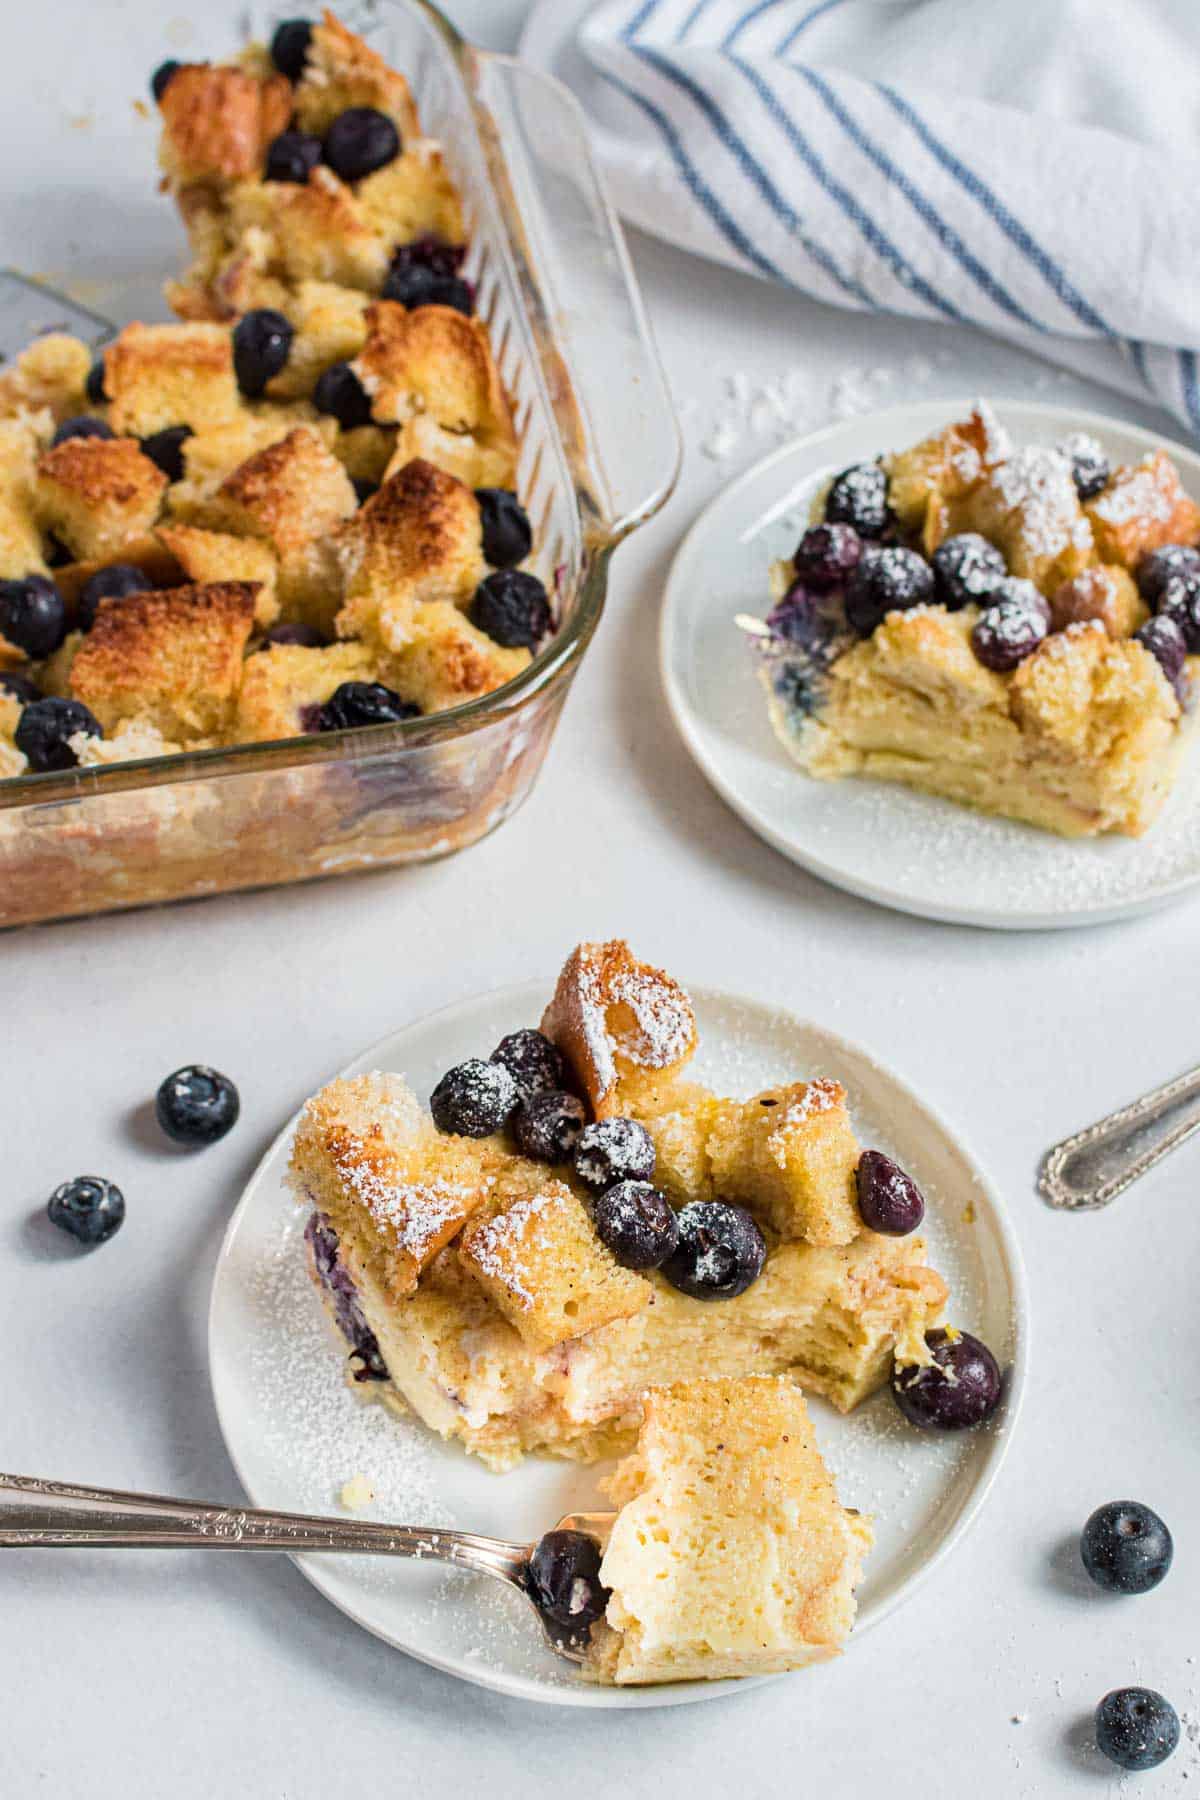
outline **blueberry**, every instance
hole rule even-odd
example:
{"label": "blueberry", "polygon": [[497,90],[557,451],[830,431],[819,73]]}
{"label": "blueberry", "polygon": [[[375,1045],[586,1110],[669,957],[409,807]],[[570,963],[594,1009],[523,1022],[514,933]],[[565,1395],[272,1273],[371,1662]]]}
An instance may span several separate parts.
{"label": "blueberry", "polygon": [[1088,1519],[1081,1536],[1080,1548],[1083,1565],[1096,1585],[1108,1591],[1123,1594],[1141,1594],[1151,1591],[1167,1576],[1173,1558],[1173,1543],[1170,1531],[1160,1517],[1141,1502],[1111,1502],[1096,1509]]}
{"label": "blueberry", "polygon": [[303,75],[312,36],[312,23],[306,18],[295,18],[281,22],[276,29],[270,42],[270,56],[277,70],[293,82],[299,81]]}
{"label": "blueberry", "polygon": [[862,539],[852,525],[843,523],[825,523],[810,527],[803,535],[794,553],[793,564],[796,576],[807,588],[818,591],[831,589],[847,582],[860,561],[863,550]]}
{"label": "blueberry", "polygon": [[174,75],[183,65],[176,59],[168,59],[159,65],[154,71],[151,78],[151,90],[155,102],[161,105],[164,93]]}
{"label": "blueberry", "polygon": [[321,708],[317,729],[322,732],[360,728],[380,724],[393,723],[419,716],[420,709],[383,684],[358,681],[341,683],[331,697]]}
{"label": "blueberry", "polygon": [[1165,613],[1151,619],[1134,634],[1135,639],[1144,645],[1159,664],[1167,680],[1174,686],[1182,675],[1187,653],[1187,642],[1176,617]]}
{"label": "blueberry", "polygon": [[14,735],[14,744],[27,758],[31,769],[36,772],[59,771],[77,767],[77,760],[69,742],[70,738],[82,732],[89,736],[102,737],[102,729],[91,711],[79,701],[47,696],[30,703],[24,709]]}
{"label": "blueberry", "polygon": [[313,394],[313,401],[318,411],[332,415],[343,429],[350,430],[369,423],[372,415],[370,398],[352,368],[345,361],[329,366],[318,379]]}
{"label": "blueberry", "polygon": [[131,564],[116,563],[99,570],[88,579],[80,592],[76,606],[76,624],[84,633],[92,629],[101,600],[120,599],[134,593],[145,592],[153,585],[142,570]]}
{"label": "blueberry", "polygon": [[239,321],[233,332],[233,359],[239,389],[247,398],[256,398],[262,394],[268,381],[282,370],[287,362],[295,330],[287,317],[275,309],[263,308],[248,312]]}
{"label": "blueberry", "polygon": [[61,643],[66,633],[66,610],[60,591],[50,579],[38,575],[31,575],[21,579],[0,580],[0,636],[33,659],[49,656]]}
{"label": "blueberry", "polygon": [[610,1595],[600,1582],[601,1552],[596,1541],[583,1532],[563,1530],[546,1533],[531,1552],[528,1565],[529,1592],[538,1609],[551,1624],[562,1629],[573,1638],[586,1641],[592,1625],[603,1615]]}
{"label": "blueberry", "polygon": [[357,478],[352,480],[357,502],[359,506],[363,505],[379,491],[379,483]]}
{"label": "blueberry", "polygon": [[878,462],[856,465],[842,471],[832,483],[825,502],[824,517],[827,522],[851,525],[862,537],[879,539],[893,522],[888,503],[888,487],[886,474]]}
{"label": "blueberry", "polygon": [[100,404],[107,398],[104,385],[105,377],[105,366],[103,354],[98,354],[92,362],[85,384],[86,397],[93,404]]}
{"label": "blueberry", "polygon": [[45,553],[45,560],[50,568],[60,568],[73,563],[75,559],[72,553],[55,533],[51,532],[47,534]]}
{"label": "blueberry", "polygon": [[306,185],[310,171],[321,161],[322,147],[321,140],[315,136],[296,130],[288,130],[280,133],[267,148],[264,175],[268,181]]}
{"label": "blueberry", "polygon": [[405,266],[393,265],[384,283],[382,297],[400,304],[411,310],[430,305],[447,305],[468,316],[474,312],[474,292],[469,283],[459,277],[440,274],[425,265],[413,263]]}
{"label": "blueberry", "polygon": [[1139,563],[1136,573],[1137,586],[1144,601],[1153,608],[1157,608],[1167,583],[1176,576],[1200,576],[1200,548],[1178,544],[1170,544],[1151,551]]}
{"label": "blueberry", "polygon": [[1061,451],[1070,461],[1073,480],[1080,501],[1086,501],[1096,497],[1106,486],[1112,472],[1105,452],[1097,439],[1088,433],[1080,432],[1071,435],[1060,446]]}
{"label": "blueberry", "polygon": [[182,479],[184,472],[183,445],[193,434],[190,427],[185,424],[165,428],[141,440],[141,450],[167,477],[171,483]]}
{"label": "blueberry", "polygon": [[1188,652],[1200,654],[1200,573],[1185,572],[1171,577],[1160,591],[1157,603],[1157,617],[1172,619],[1182,632]]}
{"label": "blueberry", "polygon": [[323,150],[325,163],[344,181],[353,182],[363,178],[391,162],[401,153],[401,139],[395,125],[387,115],[371,107],[351,107],[333,119],[326,134]]}
{"label": "blueberry", "polygon": [[846,591],[845,608],[849,623],[863,636],[869,636],[890,611],[907,609],[931,600],[935,581],[931,567],[919,553],[904,546],[889,546],[884,548],[871,547],[866,550],[852,574]]}
{"label": "blueberry", "polygon": [[499,569],[485,578],[476,591],[468,611],[469,620],[503,647],[534,647],[551,630],[552,616],[545,588],[536,576],[521,570]]}
{"label": "blueberry", "polygon": [[466,253],[466,244],[450,244],[431,234],[426,234],[406,244],[397,247],[393,254],[391,269],[404,269],[415,264],[426,267],[438,275],[453,276],[458,274]]}
{"label": "blueberry", "polygon": [[647,1270],[659,1267],[676,1251],[679,1241],[679,1228],[675,1213],[664,1194],[646,1181],[626,1180],[617,1183],[600,1195],[594,1204],[593,1217],[597,1234],[621,1266],[633,1270]]}
{"label": "blueberry", "polygon": [[678,1244],[661,1266],[661,1272],[676,1289],[699,1300],[714,1301],[736,1297],[749,1288],[761,1273],[766,1257],[766,1243],[750,1212],[739,1206],[718,1201],[699,1201],[685,1206],[677,1216]]}
{"label": "blueberry", "polygon": [[189,1145],[208,1145],[224,1137],[237,1122],[240,1110],[239,1092],[230,1079],[215,1069],[204,1065],[188,1065],[177,1070],[161,1082],[155,1097],[155,1113],[160,1127],[172,1140]]}
{"label": "blueberry", "polygon": [[765,622],[772,636],[797,645],[824,663],[832,661],[846,635],[845,609],[838,595],[830,592],[814,592],[797,581],[773,609]]}
{"label": "blueberry", "polygon": [[977,660],[992,672],[1006,672],[1015,668],[1038,648],[1048,634],[1044,615],[1019,601],[1009,599],[992,604],[982,612],[972,631],[971,642]]}
{"label": "blueberry", "polygon": [[972,1334],[941,1329],[927,1333],[926,1342],[934,1360],[930,1365],[897,1366],[893,1376],[892,1393],[901,1411],[911,1423],[923,1429],[953,1431],[975,1427],[991,1416],[999,1402],[1002,1386],[1000,1370],[990,1350]]}
{"label": "blueberry", "polygon": [[528,517],[514,493],[504,488],[481,488],[474,491],[480,509],[483,555],[488,564],[497,569],[509,568],[521,562],[529,555],[532,544],[532,531]]}
{"label": "blueberry", "polygon": [[315,648],[325,647],[328,641],[315,627],[299,621],[284,621],[271,626],[264,634],[257,648],[261,650],[273,645],[297,646]]}
{"label": "blueberry", "polygon": [[587,1125],[575,1150],[574,1164],[576,1175],[588,1187],[599,1193],[622,1180],[648,1180],[654,1172],[656,1158],[653,1140],[642,1124],[627,1118],[610,1118]]}
{"label": "blueberry", "polygon": [[1112,1690],[1098,1704],[1095,1714],[1096,1747],[1111,1761],[1126,1771],[1141,1772],[1158,1766],[1175,1751],[1180,1738],[1180,1723],[1174,1707],[1156,1690],[1139,1687]]}
{"label": "blueberry", "polygon": [[493,1052],[491,1060],[503,1064],[514,1077],[523,1097],[538,1093],[564,1091],[568,1086],[566,1066],[559,1050],[543,1033],[535,1029],[525,1028],[507,1035]]}
{"label": "blueberry", "polygon": [[25,706],[41,698],[41,691],[31,677],[17,671],[0,669],[0,693],[4,693]]}
{"label": "blueberry", "polygon": [[55,447],[72,438],[94,438],[104,440],[112,440],[116,434],[106,421],[89,415],[80,415],[63,420],[57,427],[51,441],[51,447]]}
{"label": "blueberry", "polygon": [[308,1220],[304,1234],[311,1253],[313,1269],[322,1287],[329,1296],[337,1326],[351,1347],[351,1369],[354,1381],[359,1384],[389,1379],[389,1373],[377,1340],[364,1315],[356,1286],[341,1260],[339,1240],[325,1215],[313,1213]]}
{"label": "blueberry", "polygon": [[517,1146],[523,1155],[540,1162],[559,1163],[569,1160],[586,1122],[586,1111],[581,1101],[569,1092],[535,1092],[524,1098],[513,1117],[513,1132]]}
{"label": "blueberry", "polygon": [[958,610],[967,604],[982,601],[991,594],[1007,573],[1003,554],[980,534],[967,532],[948,538],[939,545],[932,558],[937,599],[950,610]]}
{"label": "blueberry", "polygon": [[856,1172],[858,1208],[864,1223],[870,1230],[887,1236],[905,1236],[918,1228],[924,1216],[925,1204],[920,1190],[910,1176],[881,1151],[867,1149],[860,1157]]}
{"label": "blueberry", "polygon": [[125,1220],[126,1204],[121,1190],[108,1180],[94,1176],[81,1176],[60,1185],[51,1196],[47,1206],[49,1221],[88,1247],[98,1246],[113,1236]]}
{"label": "blueberry", "polygon": [[432,1092],[429,1108],[439,1131],[476,1138],[486,1137],[503,1129],[520,1102],[520,1091],[511,1073],[501,1064],[472,1058],[446,1072]]}

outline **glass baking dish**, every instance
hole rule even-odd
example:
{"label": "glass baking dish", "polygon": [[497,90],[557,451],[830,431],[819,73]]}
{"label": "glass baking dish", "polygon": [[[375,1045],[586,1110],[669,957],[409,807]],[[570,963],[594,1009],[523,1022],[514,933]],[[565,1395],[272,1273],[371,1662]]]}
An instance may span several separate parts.
{"label": "glass baking dish", "polygon": [[[578,104],[553,78],[467,44],[427,0],[386,0],[364,28],[374,46],[410,79],[426,133],[440,141],[463,196],[469,249],[466,265],[514,409],[520,441],[518,486],[536,533],[535,565],[558,603],[558,632],[525,672],[493,694],[437,715],[385,726],[74,771],[21,776],[0,782],[0,925],[11,926],[431,859],[468,847],[511,816],[533,787],[576,669],[602,614],[612,550],[668,498],[679,466],[679,432],[619,227],[599,181]],[[98,346],[118,328],[68,297],[11,272],[0,277],[0,350],[11,355],[39,330],[69,328]]]}

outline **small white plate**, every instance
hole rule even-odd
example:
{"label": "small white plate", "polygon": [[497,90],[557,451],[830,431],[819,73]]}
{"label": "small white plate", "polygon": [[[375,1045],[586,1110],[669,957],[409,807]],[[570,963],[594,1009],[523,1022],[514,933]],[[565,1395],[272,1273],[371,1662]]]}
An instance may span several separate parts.
{"label": "small white plate", "polygon": [[[818,484],[834,470],[910,444],[970,410],[970,402],[942,400],[908,405],[834,425],[778,450],[737,480],[703,511],[678,550],[668,580],[661,623],[660,656],[667,701],[690,753],[718,792],[764,840],[812,873],[877,903],[929,918],[1006,929],[1063,927],[1105,922],[1155,909],[1200,883],[1200,749],[1194,744],[1163,813],[1144,839],[1069,840],[891,784],[854,779],[826,783],[804,776],[771,732],[751,646],[733,621],[740,612],[762,617],[769,608],[768,573],[772,560],[792,555]],[[1053,405],[1002,402],[995,409],[1017,442],[1054,443],[1070,430],[1086,430],[1099,438],[1114,463],[1135,460],[1164,440],[1119,420]],[[1193,496],[1200,496],[1200,456],[1181,444],[1166,443]]]}
{"label": "small white plate", "polygon": [[[842,1500],[875,1515],[877,1538],[860,1591],[856,1638],[891,1612],[956,1544],[978,1512],[1007,1449],[1019,1406],[1026,1362],[1027,1308],[1019,1250],[999,1200],[958,1140],[898,1079],[844,1039],[761,1004],[693,988],[701,1038],[696,1073],[735,1092],[750,1093],[774,1079],[822,1072],[844,1081],[863,1141],[886,1147],[911,1171],[928,1196],[930,1255],[952,1286],[951,1317],[989,1342],[1007,1371],[1006,1397],[995,1420],[978,1432],[943,1439],[911,1430],[884,1391],[846,1419],[818,1400],[811,1403],[819,1441],[838,1477]],[[599,1504],[596,1469],[531,1457],[515,1472],[497,1476],[414,1421],[358,1401],[342,1379],[345,1360],[306,1273],[301,1240],[304,1218],[282,1184],[294,1119],[278,1137],[249,1183],[230,1225],[214,1277],[209,1340],[212,1387],[228,1452],[254,1505],[335,1514],[344,1482],[365,1473],[377,1497],[364,1516],[409,1524],[442,1524],[519,1540],[534,1539],[567,1511]],[[693,1683],[643,1689],[594,1688],[546,1649],[525,1600],[498,1584],[425,1563],[319,1555],[296,1559],[306,1576],[343,1611],[387,1642],[467,1680],[522,1698],[586,1706],[644,1707],[707,1699],[742,1683]],[[426,1018],[370,1048],[344,1074],[381,1068],[404,1072],[423,1100],[444,1070],[471,1054],[488,1053],[504,1033],[537,1020],[551,985],[543,980],[485,995]]]}

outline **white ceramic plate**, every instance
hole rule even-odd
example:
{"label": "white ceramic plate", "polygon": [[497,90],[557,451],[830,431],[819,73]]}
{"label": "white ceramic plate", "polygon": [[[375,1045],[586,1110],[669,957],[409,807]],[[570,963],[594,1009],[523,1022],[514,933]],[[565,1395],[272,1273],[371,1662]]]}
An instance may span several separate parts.
{"label": "white ceramic plate", "polygon": [[[953,1287],[952,1317],[988,1341],[1008,1371],[1005,1402],[987,1429],[943,1441],[907,1427],[885,1391],[846,1419],[818,1400],[812,1403],[818,1438],[838,1477],[842,1500],[876,1515],[877,1540],[860,1592],[857,1637],[893,1611],[959,1540],[980,1509],[1012,1435],[1024,1379],[1027,1333],[1024,1281],[1015,1238],[997,1198],[959,1141],[899,1080],[838,1036],[765,1006],[694,988],[702,1045],[696,1072],[730,1091],[749,1093],[779,1077],[822,1072],[845,1082],[863,1140],[886,1147],[911,1170],[928,1196],[930,1253]],[[336,1514],[341,1486],[358,1473],[369,1477],[377,1498],[365,1516],[405,1523],[436,1523],[532,1541],[567,1511],[598,1504],[595,1469],[531,1458],[517,1471],[498,1477],[418,1424],[357,1400],[343,1381],[344,1352],[335,1341],[303,1265],[301,1216],[283,1186],[292,1120],[258,1167],[231,1222],[215,1274],[210,1320],[210,1377],[226,1445],[248,1495],[257,1506]],[[526,1602],[497,1583],[422,1563],[311,1555],[297,1560],[307,1577],[343,1611],[387,1642],[465,1679],[520,1697],[574,1705],[639,1707],[708,1699],[737,1683],[703,1683],[625,1690],[592,1687],[545,1648]],[[424,1099],[444,1069],[472,1054],[488,1053],[505,1032],[536,1021],[551,985],[543,981],[484,995],[420,1021],[366,1051],[345,1074],[380,1068],[403,1072]]]}
{"label": "white ceramic plate", "polygon": [[[769,843],[815,875],[881,904],[938,920],[1012,929],[1072,926],[1113,920],[1154,909],[1200,883],[1200,748],[1194,744],[1163,814],[1143,839],[1070,840],[879,781],[818,782],[802,775],[771,732],[750,646],[733,621],[738,612],[761,617],[770,606],[766,585],[772,560],[793,553],[819,482],[839,468],[912,443],[968,411],[970,402],[944,400],[908,405],[831,426],[776,451],[725,490],[698,518],[676,555],[668,581],[661,623],[660,656],[668,704],[691,754],[721,796]],[[1097,435],[1114,462],[1135,460],[1164,440],[1115,419],[1057,406],[1003,402],[995,410],[1018,442],[1053,443],[1072,429]],[[1200,457],[1181,444],[1167,444],[1192,495],[1200,496]]]}

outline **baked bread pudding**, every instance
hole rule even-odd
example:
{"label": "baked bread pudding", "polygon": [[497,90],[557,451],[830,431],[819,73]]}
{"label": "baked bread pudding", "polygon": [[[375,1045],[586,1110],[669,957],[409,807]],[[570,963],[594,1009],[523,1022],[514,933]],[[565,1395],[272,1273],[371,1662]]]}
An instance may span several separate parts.
{"label": "baked bread pudding", "polygon": [[838,1655],[854,1623],[855,1587],[873,1536],[867,1520],[843,1507],[815,1441],[802,1392],[789,1375],[682,1381],[646,1390],[636,1448],[601,1485],[618,1510],[605,1545],[598,1578],[606,1594],[605,1611],[590,1630],[583,1671],[597,1681],[622,1685],[763,1675],[807,1666]]}
{"label": "baked bread pudding", "polygon": [[1140,835],[1151,826],[1171,789],[1194,719],[1193,685],[1200,645],[1200,512],[1161,449],[1133,465],[1111,468],[1097,440],[1077,433],[1055,448],[1013,447],[986,407],[907,450],[842,471],[824,492],[792,558],[773,569],[774,607],[765,620],[739,619],[752,638],[774,732],[805,774],[821,779],[861,776],[894,781],[1067,836]]}
{"label": "baked bread pudding", "polygon": [[184,323],[128,325],[95,359],[81,341],[60,333],[39,338],[0,379],[0,775],[60,769],[405,720],[472,701],[518,676],[555,627],[543,582],[527,567],[533,531],[515,492],[517,443],[512,411],[461,263],[466,252],[460,203],[437,146],[424,139],[407,82],[328,13],[318,25],[294,20],[229,64],[164,64],[152,84],[162,117],[161,166],[192,240],[194,264],[167,292]]}

